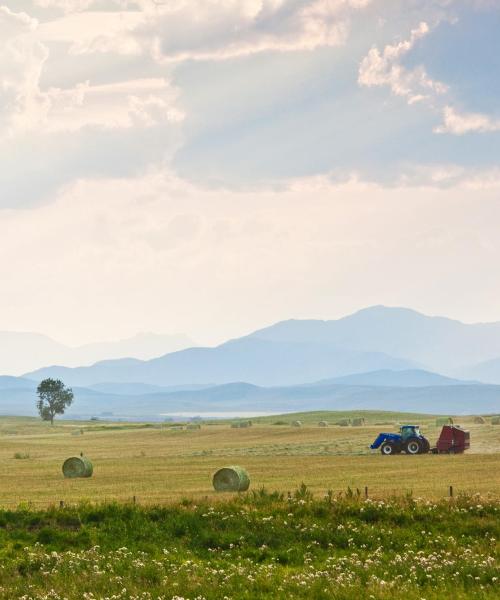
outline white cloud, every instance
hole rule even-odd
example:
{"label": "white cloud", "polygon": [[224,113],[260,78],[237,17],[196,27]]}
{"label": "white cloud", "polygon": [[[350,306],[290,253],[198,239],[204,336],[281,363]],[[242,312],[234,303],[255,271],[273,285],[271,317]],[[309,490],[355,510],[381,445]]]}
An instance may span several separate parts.
{"label": "white cloud", "polygon": [[[185,60],[218,60],[270,51],[289,52],[344,44],[348,35],[350,14],[369,5],[373,0],[133,0],[109,0],[104,4],[95,0],[36,0],[39,6],[61,8],[67,16],[44,25],[44,35],[70,42],[72,53],[114,52],[124,54],[150,53],[160,62],[177,62]],[[115,8],[114,12],[93,11],[97,6],[111,10]]]}
{"label": "white cloud", "polygon": [[135,127],[147,127],[167,122],[176,123],[183,120],[185,114],[175,106],[176,92],[166,79],[143,79],[114,84],[98,85],[93,86],[86,82],[68,90],[50,89],[44,93],[46,110],[41,116],[39,112],[35,115],[25,114],[24,129],[35,129],[40,132],[77,131],[85,127],[98,127],[104,129],[117,129]]}
{"label": "white cloud", "polygon": [[45,101],[39,90],[38,83],[43,66],[48,56],[48,51],[46,47],[34,38],[32,34],[37,30],[38,22],[24,13],[14,13],[4,6],[0,6],[0,121],[2,134],[9,133],[16,120],[20,118],[27,112],[36,112],[43,109]]}
{"label": "white cloud", "polygon": [[389,86],[393,94],[406,98],[409,104],[422,101],[436,94],[444,94],[448,88],[442,83],[431,79],[422,65],[409,71],[401,63],[401,58],[412,50],[416,43],[428,34],[430,29],[426,22],[421,22],[417,28],[412,30],[409,39],[393,45],[387,45],[382,52],[374,46],[362,61],[359,68],[358,83],[362,86],[370,87],[377,86]]}
{"label": "white cloud", "polygon": [[15,13],[4,7],[0,7],[0,81],[1,137],[11,137],[19,133],[32,132],[38,134],[80,130],[85,127],[108,129],[146,127],[167,123],[179,123],[184,117],[184,113],[177,105],[177,92],[165,78],[140,79],[100,85],[95,85],[87,81],[68,89],[52,87],[43,89],[41,85],[43,70],[49,57],[49,49],[39,38],[39,23],[24,13]]}
{"label": "white cloud", "polygon": [[459,113],[451,106],[445,106],[443,113],[443,124],[434,129],[435,133],[447,133],[457,135],[464,135],[468,133],[484,133],[500,131],[500,119],[494,119],[485,114],[477,113]]}
{"label": "white cloud", "polygon": [[137,55],[143,53],[143,48],[133,34],[134,30],[141,24],[145,23],[145,15],[139,11],[106,12],[102,11],[89,11],[87,12],[73,12],[63,17],[42,23],[38,30],[39,39],[44,42],[63,42],[69,44],[69,54],[74,55],[92,53],[106,53],[122,55]]}

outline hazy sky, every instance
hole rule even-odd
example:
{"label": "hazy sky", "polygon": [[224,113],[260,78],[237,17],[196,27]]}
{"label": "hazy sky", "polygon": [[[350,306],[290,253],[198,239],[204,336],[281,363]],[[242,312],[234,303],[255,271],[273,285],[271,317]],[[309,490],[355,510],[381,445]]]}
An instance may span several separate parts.
{"label": "hazy sky", "polygon": [[38,331],[70,344],[125,337],[140,331],[183,332],[204,343],[214,343],[284,318],[334,318],[371,304],[403,305],[468,321],[500,320],[500,4],[495,0],[0,0],[0,330]]}

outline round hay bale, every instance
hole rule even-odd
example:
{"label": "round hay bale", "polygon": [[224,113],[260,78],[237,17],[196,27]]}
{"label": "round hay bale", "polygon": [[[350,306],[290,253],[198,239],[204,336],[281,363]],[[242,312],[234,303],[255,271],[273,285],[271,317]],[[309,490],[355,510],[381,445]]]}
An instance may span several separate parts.
{"label": "round hay bale", "polygon": [[365,419],[362,417],[358,417],[360,418],[354,418],[352,422],[352,426],[364,426],[365,424]]}
{"label": "round hay bale", "polygon": [[493,416],[491,420],[491,424],[496,425],[500,425],[500,416]]}
{"label": "round hay bale", "polygon": [[250,479],[248,473],[243,467],[237,466],[230,466],[219,469],[213,476],[213,485],[215,490],[221,492],[240,492],[247,491],[250,485]]}
{"label": "round hay bale", "polygon": [[337,423],[338,426],[346,427],[351,425],[351,420],[349,419],[343,419],[338,422]]}
{"label": "round hay bale", "polygon": [[318,426],[324,428],[324,427],[328,427],[328,422],[323,420],[318,423]]}
{"label": "round hay bale", "polygon": [[295,420],[294,422],[293,420],[291,424],[293,428],[294,427],[298,428],[302,427],[302,422],[299,420]]}
{"label": "round hay bale", "polygon": [[474,417],[474,423],[477,424],[484,424],[486,423],[485,419],[481,416],[478,416]]}
{"label": "round hay bale", "polygon": [[199,430],[201,429],[201,425],[198,423],[189,423],[186,427],[186,429],[191,430]]}
{"label": "round hay bale", "polygon": [[69,478],[87,478],[92,476],[93,472],[93,466],[90,460],[83,456],[75,456],[67,459],[64,463],[62,469],[64,477]]}

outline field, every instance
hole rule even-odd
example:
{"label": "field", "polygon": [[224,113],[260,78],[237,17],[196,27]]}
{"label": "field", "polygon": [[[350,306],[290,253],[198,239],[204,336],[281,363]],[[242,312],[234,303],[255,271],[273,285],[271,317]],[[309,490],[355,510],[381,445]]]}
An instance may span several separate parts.
{"label": "field", "polygon": [[[368,446],[381,430],[395,431],[395,422],[418,421],[432,442],[436,439],[440,428],[430,416],[375,413],[364,414],[369,424],[362,427],[318,427],[318,420],[325,419],[331,423],[354,415],[313,413],[299,416],[304,427],[294,428],[288,424],[296,417],[284,416],[262,419],[247,429],[232,429],[229,423],[204,424],[200,430],[180,430],[168,425],[57,421],[54,427],[35,419],[0,418],[0,506],[11,507],[25,502],[40,507],[54,503],[87,500],[129,500],[134,497],[142,504],[214,497],[210,476],[217,468],[229,464],[240,464],[249,470],[253,488],[287,492],[305,483],[314,494],[323,495],[327,490],[368,489],[370,496],[379,498],[411,492],[415,495],[434,500],[446,496],[451,485],[456,493],[479,493],[500,497],[500,426],[474,424],[470,418],[461,419],[461,423],[471,430],[471,451],[461,456],[428,455],[413,457],[403,455],[388,457],[369,451]],[[64,480],[60,467],[66,457],[83,452],[94,462],[94,477],[87,480]]]}
{"label": "field", "polygon": [[[371,412],[363,415],[369,424],[361,427],[317,426],[322,418],[332,423],[354,414],[308,414],[260,419],[248,428],[232,428],[229,423],[205,423],[200,430],[179,429],[179,425],[58,421],[54,427],[35,419],[0,418],[0,600],[246,600],[299,598],[317,600],[387,599],[430,600],[446,598],[491,600],[498,597],[498,541],[500,534],[500,426],[460,421],[471,430],[472,450],[466,455],[383,456],[366,448],[380,430],[395,430],[397,422],[418,421],[433,442],[439,430],[434,417]],[[215,494],[210,483],[213,471],[230,463],[247,467],[253,483],[249,492],[242,494]],[[63,459],[82,451],[93,460],[95,471],[91,479],[65,480],[60,472]],[[304,425],[296,429],[289,424],[298,417]]]}

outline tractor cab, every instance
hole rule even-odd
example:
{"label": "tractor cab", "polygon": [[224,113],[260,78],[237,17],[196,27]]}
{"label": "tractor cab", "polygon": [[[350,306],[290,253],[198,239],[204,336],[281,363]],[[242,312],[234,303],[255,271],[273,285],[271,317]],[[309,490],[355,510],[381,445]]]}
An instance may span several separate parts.
{"label": "tractor cab", "polygon": [[402,440],[406,440],[410,438],[418,438],[422,437],[420,430],[418,425],[402,425],[400,428],[400,433]]}

